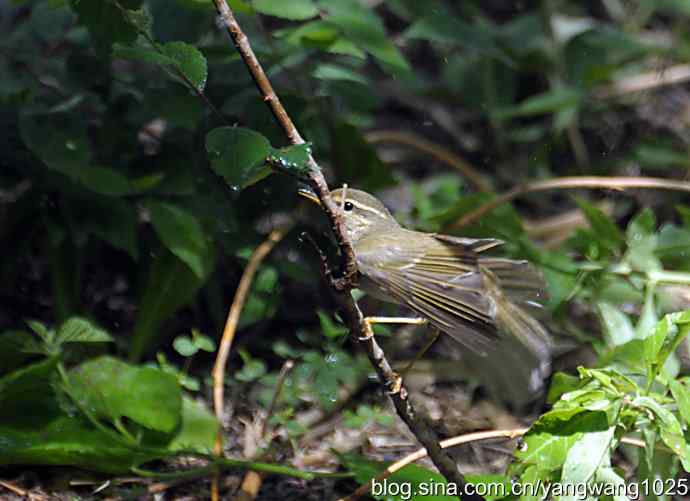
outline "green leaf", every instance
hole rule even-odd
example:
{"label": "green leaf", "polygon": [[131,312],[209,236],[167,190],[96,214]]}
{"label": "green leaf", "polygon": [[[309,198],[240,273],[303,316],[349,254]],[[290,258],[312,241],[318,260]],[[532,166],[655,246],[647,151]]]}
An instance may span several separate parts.
{"label": "green leaf", "polygon": [[184,42],[175,41],[167,43],[161,47],[164,54],[172,59],[176,62],[176,67],[196,89],[200,92],[204,90],[207,79],[207,63],[206,59],[200,51],[195,47]]}
{"label": "green leaf", "polygon": [[72,317],[63,323],[58,330],[56,341],[59,343],[75,343],[80,342],[84,343],[105,342],[110,342],[114,341],[108,332],[98,327],[87,319],[79,317]]}
{"label": "green leaf", "polygon": [[690,390],[687,386],[687,378],[679,380],[671,380],[669,383],[669,387],[673,396],[677,403],[680,414],[685,422],[686,426],[690,426]]}
{"label": "green leaf", "polygon": [[211,252],[210,245],[199,221],[195,216],[178,206],[156,201],[149,201],[146,206],[151,216],[151,222],[158,235],[169,250],[187,265],[201,279],[208,275],[209,256]]}
{"label": "green leaf", "polygon": [[593,205],[582,199],[577,198],[576,202],[584,214],[598,243],[600,244],[602,248],[614,254],[620,253],[625,240],[620,230],[605,213]]}
{"label": "green leaf", "polygon": [[672,144],[667,144],[656,142],[642,142],[633,150],[633,156],[643,167],[652,168],[662,168],[666,169],[676,167],[686,167],[688,164],[688,157],[686,152],[675,148]]}
{"label": "green leaf", "polygon": [[128,200],[94,195],[90,195],[73,201],[74,205],[74,211],[80,213],[81,223],[81,229],[85,232],[103,240],[116,248],[124,250],[136,261],[139,257],[139,251],[137,235],[138,218],[136,209]]}
{"label": "green leaf", "polygon": [[216,348],[216,344],[212,339],[207,336],[201,334],[197,331],[193,329],[193,342],[196,347],[201,350],[208,352],[214,352]]}
{"label": "green leaf", "polygon": [[[593,479],[599,469],[610,465],[610,452],[613,442],[615,426],[604,431],[585,433],[569,450],[563,466],[561,482],[574,486],[588,483]],[[562,501],[574,501],[578,496],[560,496]]]}
{"label": "green leaf", "polygon": [[648,364],[650,372],[649,376],[652,380],[669,357],[675,350],[683,339],[690,333],[690,309],[689,311],[667,314],[656,326],[652,334],[644,340],[645,345],[645,357]]}
{"label": "green leaf", "polygon": [[194,450],[200,452],[212,452],[219,428],[219,423],[213,414],[207,409],[203,403],[193,400],[185,396],[182,399],[182,413],[180,430],[167,448],[172,451],[185,450]]}
{"label": "green leaf", "polygon": [[686,471],[690,471],[690,449],[686,443],[680,423],[674,414],[650,397],[643,396],[639,396],[632,401],[631,405],[641,407],[650,410],[655,416],[658,421],[656,425],[662,440],[667,447],[675,454],[679,457]]}
{"label": "green leaf", "polygon": [[152,47],[136,46],[138,45],[129,46],[118,44],[113,47],[113,52],[112,57],[116,59],[124,59],[156,64],[163,66],[177,66],[177,60],[170,56],[157,50]]}
{"label": "green leaf", "polygon": [[404,57],[400,52],[388,39],[382,22],[373,9],[365,7],[357,0],[321,0],[317,3],[325,12],[323,19],[337,27],[349,41],[368,52],[381,62],[387,68],[395,72],[407,72],[411,69]]}
{"label": "green leaf", "polygon": [[89,143],[86,133],[85,123],[68,114],[57,113],[49,114],[22,115],[20,119],[21,137],[27,147],[49,167],[58,170],[84,167],[88,164],[91,154]]}
{"label": "green leaf", "polygon": [[597,302],[597,308],[605,331],[607,345],[612,346],[617,346],[622,345],[632,340],[636,337],[632,324],[628,316],[613,305],[605,302]]}
{"label": "green leaf", "polygon": [[100,194],[112,196],[122,196],[131,194],[134,190],[128,178],[115,170],[107,167],[93,166],[85,166],[78,169],[74,169],[70,171],[64,171],[74,179],[93,191]]}
{"label": "green leaf", "polygon": [[553,404],[564,394],[573,391],[581,386],[581,381],[578,377],[559,371],[554,374],[548,392],[547,401],[549,404]]}
{"label": "green leaf", "polygon": [[198,350],[197,346],[193,342],[188,336],[179,336],[174,339],[173,344],[173,348],[181,355],[185,357],[193,356]]}
{"label": "green leaf", "polygon": [[134,366],[108,356],[103,356],[87,361],[69,372],[71,395],[99,416],[115,421],[124,416],[149,429],[167,433],[173,432],[180,423],[181,409],[181,391],[175,376],[159,369]]}
{"label": "green leaf", "polygon": [[495,118],[504,119],[516,117],[530,116],[555,113],[571,109],[575,109],[580,106],[582,100],[582,96],[580,92],[574,89],[566,87],[560,87],[535,96],[530,97],[523,101],[516,107],[498,111],[494,113]]}
{"label": "green leaf", "polygon": [[[139,313],[136,322],[130,348],[130,360],[139,360],[156,338],[160,336],[159,330],[163,322],[176,311],[193,300],[198,290],[202,286],[208,275],[200,277],[195,273],[182,261],[170,252],[163,249],[149,266],[150,270],[144,289],[143,296],[139,302]],[[210,274],[215,261],[214,252],[212,252],[203,268]]]}
{"label": "green leaf", "polygon": [[[623,478],[611,467],[601,467],[597,472],[595,481],[603,483],[612,486],[615,493],[623,493],[628,492],[627,486],[624,478]],[[631,501],[625,494],[612,495],[612,501]]]}
{"label": "green leaf", "polygon": [[284,170],[288,173],[304,179],[307,178],[311,170],[309,163],[312,151],[310,142],[279,149],[273,149],[267,160],[273,166]]}
{"label": "green leaf", "polygon": [[235,378],[240,381],[247,382],[255,381],[265,375],[267,371],[266,365],[263,360],[252,358],[250,354],[245,350],[241,350],[239,351],[244,363],[242,369],[235,373]]}
{"label": "green leaf", "polygon": [[476,26],[466,22],[448,12],[444,12],[439,9],[435,9],[431,13],[414,22],[405,33],[406,38],[427,40],[440,43],[451,43],[471,52],[489,55],[495,55],[500,54],[499,48],[496,43],[491,27],[485,24]]}
{"label": "green leaf", "polygon": [[314,17],[319,13],[318,9],[312,0],[292,0],[288,1],[280,0],[252,0],[252,5],[258,12],[286,19],[295,20],[305,20]]}
{"label": "green leaf", "polygon": [[262,135],[249,129],[234,127],[220,127],[209,132],[206,137],[206,147],[212,168],[225,179],[232,189],[244,188],[255,182],[260,175],[270,173],[264,165],[266,159],[272,151],[269,141]]}
{"label": "green leaf", "polygon": [[23,331],[8,331],[0,333],[0,376],[13,370],[21,366],[31,355],[24,350],[29,345],[35,343],[35,337],[28,333]]}
{"label": "green leaf", "polygon": [[110,51],[112,44],[117,42],[126,44],[134,42],[138,34],[137,29],[131,22],[126,12],[121,9],[112,2],[105,0],[71,0],[72,7],[79,17],[79,22],[87,27],[96,47],[101,51],[106,52]]}
{"label": "green leaf", "polygon": [[20,420],[25,420],[25,426],[32,426],[33,421],[43,419],[54,411],[57,405],[46,400],[46,396],[52,394],[52,387],[53,379],[56,374],[57,357],[51,357],[16,370],[7,374],[0,378],[0,407],[3,411],[0,415],[0,422]]}
{"label": "green leaf", "polygon": [[3,438],[3,445],[0,449],[0,465],[26,464],[65,466],[74,466],[94,471],[117,475],[130,473],[130,467],[159,458],[160,455],[141,451],[124,445],[107,434],[95,429],[84,420],[65,415],[60,415],[44,423],[39,427],[25,428],[6,423],[0,420],[0,434]]}
{"label": "green leaf", "polygon": [[337,122],[332,136],[333,142],[331,148],[331,154],[337,170],[343,179],[356,179],[369,190],[374,191],[390,186],[395,182],[390,170],[382,162],[373,146],[365,140],[360,130],[353,125],[342,122]]}
{"label": "green leaf", "polygon": [[348,330],[345,326],[341,325],[336,325],[333,321],[330,316],[321,310],[317,310],[317,314],[319,318],[321,329],[323,333],[327,338],[332,339],[341,337],[346,334],[347,334]]}

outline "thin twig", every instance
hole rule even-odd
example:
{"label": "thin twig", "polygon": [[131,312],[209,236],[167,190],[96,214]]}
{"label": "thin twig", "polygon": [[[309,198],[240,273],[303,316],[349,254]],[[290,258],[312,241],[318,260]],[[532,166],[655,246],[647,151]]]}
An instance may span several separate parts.
{"label": "thin twig", "polygon": [[450,225],[449,229],[455,229],[463,227],[477,220],[494,209],[523,195],[530,193],[555,189],[573,189],[584,188],[622,190],[631,189],[657,189],[690,192],[690,182],[660,178],[642,177],[617,177],[595,176],[575,176],[571,177],[562,177],[541,181],[536,181],[515,187],[465,215]]}
{"label": "thin twig", "polygon": [[[443,449],[485,440],[502,438],[511,440],[525,435],[529,430],[529,428],[518,428],[516,429],[506,429],[474,432],[457,436],[441,441],[440,444]],[[368,493],[371,487],[374,482],[380,482],[402,468],[419,460],[427,456],[427,452],[423,447],[390,465],[382,472],[367,483],[363,484],[351,494],[338,501],[354,501],[360,497]],[[627,437],[622,437],[620,442],[642,448],[646,448],[643,440]]]}
{"label": "thin twig", "polygon": [[[305,142],[273,89],[272,85],[255,55],[252,49],[248,39],[242,30],[225,0],[213,0],[216,8],[235,46],[243,60],[264,100],[292,144],[301,144]],[[340,283],[340,288],[344,290],[351,286],[357,272],[355,255],[348,237],[342,215],[332,198],[325,179],[313,157],[309,154],[308,161],[310,185],[320,199],[322,207],[329,219],[338,245],[341,250],[344,281]]]}
{"label": "thin twig", "polygon": [[[427,448],[430,456],[442,475],[450,482],[454,482],[462,491],[466,483],[463,475],[458,471],[456,463],[450,456],[443,452],[434,433],[426,422],[416,415],[408,399],[408,393],[402,386],[400,378],[392,369],[376,341],[357,304],[350,295],[350,290],[355,282],[358,271],[354,252],[344,224],[342,213],[331,197],[326,181],[313,157],[309,155],[308,161],[309,171],[309,183],[321,202],[321,206],[328,217],[341,254],[342,275],[339,281],[331,281],[331,287],[350,332],[351,339],[361,342],[382,383],[389,389],[390,396],[399,415],[419,441]],[[214,0],[217,11],[262,96],[292,144],[302,144],[304,141],[277,96],[261,65],[255,55],[246,36],[239,25],[225,0]],[[484,498],[472,496],[463,496],[464,501]]]}
{"label": "thin twig", "polygon": [[[291,225],[273,230],[264,242],[257,247],[252,254],[239,282],[233,301],[229,310],[222,337],[219,346],[212,374],[213,380],[214,412],[219,422],[223,424],[224,402],[224,379],[228,357],[242,310],[254,276],[260,264],[263,260],[290,229]],[[216,455],[222,455],[222,426],[216,438],[214,451]],[[212,494],[214,498],[218,495],[217,476],[214,476],[212,483]]]}
{"label": "thin twig", "polygon": [[443,146],[416,134],[407,131],[389,130],[376,130],[365,133],[364,138],[371,143],[391,142],[406,145],[428,154],[457,170],[470,182],[477,191],[491,191],[492,187],[489,181],[474,167],[454,152]]}
{"label": "thin twig", "polygon": [[27,496],[27,491],[21,488],[10,482],[2,480],[0,480],[0,486],[1,486],[20,496]]}

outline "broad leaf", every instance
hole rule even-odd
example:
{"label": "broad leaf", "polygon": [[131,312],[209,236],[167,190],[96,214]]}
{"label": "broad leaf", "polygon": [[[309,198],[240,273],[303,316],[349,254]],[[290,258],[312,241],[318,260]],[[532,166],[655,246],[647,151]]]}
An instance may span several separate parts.
{"label": "broad leaf", "polygon": [[71,396],[100,416],[109,419],[114,422],[122,417],[126,417],[147,428],[166,433],[173,432],[180,423],[181,409],[181,392],[176,377],[159,369],[134,366],[108,356],[103,356],[88,361],[69,372]]}
{"label": "broad leaf", "polygon": [[235,127],[221,127],[208,132],[206,139],[206,147],[212,168],[225,179],[232,189],[239,189],[248,186],[270,173],[264,164],[272,149],[268,139],[253,130]]}
{"label": "broad leaf", "polygon": [[178,206],[166,203],[154,201],[149,201],[146,206],[151,216],[151,222],[158,235],[167,248],[181,260],[200,278],[205,278],[208,274],[209,257],[212,251],[206,235],[198,219],[192,214]]}

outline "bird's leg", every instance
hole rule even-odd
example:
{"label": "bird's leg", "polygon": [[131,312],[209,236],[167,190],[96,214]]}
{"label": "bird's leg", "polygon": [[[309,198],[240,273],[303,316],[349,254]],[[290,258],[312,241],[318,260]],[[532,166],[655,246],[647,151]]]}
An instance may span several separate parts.
{"label": "bird's leg", "polygon": [[406,317],[388,317],[373,316],[369,317],[365,317],[364,321],[367,326],[365,340],[374,335],[373,332],[372,326],[376,324],[394,324],[417,325],[424,325],[429,322],[426,318],[416,317],[412,318]]}
{"label": "bird's leg", "polygon": [[438,339],[442,332],[437,328],[433,327],[432,330],[432,334],[429,338],[427,342],[422,349],[418,351],[414,358],[410,362],[401,372],[402,376],[406,374],[411,370],[415,363],[417,363]]}
{"label": "bird's leg", "polygon": [[[366,340],[374,336],[372,325],[376,324],[394,324],[417,325],[423,325],[429,322],[427,319],[418,317],[417,318],[399,317],[364,317],[365,329],[365,336],[360,340]],[[393,385],[388,390],[389,393],[394,394],[400,391],[402,387],[402,376],[396,373]]]}

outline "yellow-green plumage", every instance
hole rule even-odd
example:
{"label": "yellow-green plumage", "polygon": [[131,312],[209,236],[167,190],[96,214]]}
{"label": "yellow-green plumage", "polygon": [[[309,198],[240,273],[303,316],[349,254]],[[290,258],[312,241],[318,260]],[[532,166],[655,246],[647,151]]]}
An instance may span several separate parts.
{"label": "yellow-green plumage", "polygon": [[548,361],[550,354],[550,341],[545,329],[518,303],[538,300],[543,290],[543,281],[540,274],[526,262],[487,256],[482,254],[502,244],[498,239],[472,239],[412,231],[401,227],[379,200],[364,191],[350,189],[333,191],[334,200],[343,206],[346,226],[352,242],[360,274],[360,288],[382,299],[404,305],[429,321],[433,325],[478,353],[487,354],[500,335],[511,336],[527,347],[541,360]]}

